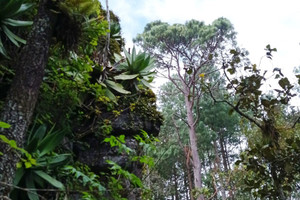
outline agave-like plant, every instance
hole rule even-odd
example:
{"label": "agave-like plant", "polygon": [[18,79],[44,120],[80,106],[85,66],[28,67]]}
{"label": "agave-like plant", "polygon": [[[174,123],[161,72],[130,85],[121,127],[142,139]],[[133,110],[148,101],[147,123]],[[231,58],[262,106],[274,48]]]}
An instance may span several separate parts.
{"label": "agave-like plant", "polygon": [[155,73],[154,69],[155,67],[155,60],[149,55],[144,52],[140,52],[136,53],[136,51],[135,47],[133,47],[131,55],[128,51],[124,50],[125,56],[125,62],[121,62],[123,58],[119,55],[115,55],[117,59],[117,63],[121,63],[120,64],[116,66],[117,70],[120,71],[124,71],[124,72],[114,77],[115,80],[121,80],[125,81],[126,89],[133,90],[139,90],[138,86],[141,85],[148,87],[151,87],[150,84],[153,81]]}
{"label": "agave-like plant", "polygon": [[[71,154],[59,154],[52,152],[62,141],[65,135],[65,131],[54,131],[54,127],[48,131],[45,125],[41,125],[35,130],[34,128],[29,132],[27,140],[25,144],[25,150],[32,155],[36,162],[23,162],[19,162],[17,166],[18,168],[15,175],[14,184],[20,187],[33,189],[27,192],[27,195],[24,195],[24,191],[16,189],[12,191],[11,195],[11,199],[16,200],[23,200],[27,199],[34,200],[39,200],[39,195],[34,189],[39,188],[43,188],[47,185],[51,185],[58,189],[63,190],[65,186],[59,181],[50,175],[49,172],[53,171],[57,167],[62,166],[68,163],[71,158]],[[25,159],[22,161],[26,161]]]}
{"label": "agave-like plant", "polygon": [[10,28],[13,27],[19,27],[32,25],[33,21],[25,21],[14,19],[22,14],[34,5],[31,3],[24,3],[24,0],[0,0],[0,54],[5,55],[3,56],[8,57],[7,51],[6,50],[2,41],[3,38],[7,38],[15,45],[19,47],[21,43],[25,44],[26,40],[23,39],[13,33]]}

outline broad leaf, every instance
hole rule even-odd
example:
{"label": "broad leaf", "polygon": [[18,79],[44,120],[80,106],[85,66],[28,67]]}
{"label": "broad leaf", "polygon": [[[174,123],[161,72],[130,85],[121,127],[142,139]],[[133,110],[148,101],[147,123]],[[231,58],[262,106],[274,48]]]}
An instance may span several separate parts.
{"label": "broad leaf", "polygon": [[33,177],[31,176],[26,176],[26,187],[32,189],[34,190],[32,190],[28,191],[27,194],[30,200],[39,200],[39,197],[37,193],[34,189],[35,189],[36,189],[33,179]]}
{"label": "broad leaf", "polygon": [[141,81],[146,87],[151,88],[152,87],[146,80],[142,79],[141,80]]}
{"label": "broad leaf", "polygon": [[105,80],[105,84],[116,91],[122,94],[130,94],[130,91],[125,90],[121,84],[108,80]]}
{"label": "broad leaf", "polygon": [[125,74],[122,74],[115,76],[114,79],[119,80],[131,80],[139,76],[139,74],[133,74],[129,75]]}
{"label": "broad leaf", "polygon": [[42,166],[46,167],[51,168],[58,166],[67,164],[70,160],[71,158],[71,154],[60,154],[58,155],[57,155],[49,157],[42,158],[37,160],[38,162],[38,166]]}
{"label": "broad leaf", "polygon": [[50,184],[59,189],[64,190],[64,185],[59,181],[52,177],[46,173],[42,171],[38,171],[38,170],[33,172],[45,180]]}
{"label": "broad leaf", "polygon": [[117,99],[115,95],[108,89],[105,90],[105,95],[112,101],[116,104],[117,104]]}
{"label": "broad leaf", "polygon": [[12,126],[4,122],[0,121],[0,128],[10,128]]}
{"label": "broad leaf", "polygon": [[14,185],[18,185],[20,181],[25,173],[25,172],[24,168],[20,167],[22,168],[18,168],[16,171],[15,178],[14,179],[14,183],[13,181]]}

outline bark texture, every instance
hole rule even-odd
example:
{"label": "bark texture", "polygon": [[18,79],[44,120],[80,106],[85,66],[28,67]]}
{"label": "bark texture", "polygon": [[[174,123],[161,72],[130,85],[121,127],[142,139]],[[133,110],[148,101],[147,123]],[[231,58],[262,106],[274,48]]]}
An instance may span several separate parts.
{"label": "bark texture", "polygon": [[[195,127],[195,120],[193,114],[193,103],[190,99],[189,95],[189,91],[186,87],[185,94],[185,101],[187,112],[187,116],[189,128],[189,136],[191,149],[192,161],[193,170],[194,182],[194,186],[196,190],[201,190],[202,186],[201,166],[202,163],[201,162],[199,158],[199,156],[197,144],[197,139]],[[199,195],[197,198],[197,200],[204,200],[204,199],[203,195]]]}
{"label": "bark texture", "polygon": [[[222,172],[221,163],[218,150],[217,142],[215,141],[213,142],[214,146],[215,160],[215,166],[214,168],[215,174],[218,174],[218,172]],[[219,175],[219,179],[220,185],[221,196],[222,200],[226,200],[227,199],[226,194],[225,188],[225,184],[222,176]]]}
{"label": "bark texture", "polygon": [[[50,37],[52,33],[51,18],[52,20],[51,13],[48,11],[47,6],[48,0],[41,0],[39,6],[38,13],[36,17],[27,43],[22,50],[18,59],[16,69],[16,73],[7,97],[7,99],[2,111],[0,120],[12,125],[9,129],[2,130],[1,134],[5,135],[8,139],[16,141],[18,146],[22,147],[27,129],[30,123],[37,100],[39,89],[43,79],[44,71],[48,58],[48,54],[50,43]],[[16,168],[16,164],[19,160],[18,152],[13,151],[7,144],[0,142],[0,149],[4,156],[0,156],[0,200],[7,197],[12,188],[8,185],[12,185]]]}

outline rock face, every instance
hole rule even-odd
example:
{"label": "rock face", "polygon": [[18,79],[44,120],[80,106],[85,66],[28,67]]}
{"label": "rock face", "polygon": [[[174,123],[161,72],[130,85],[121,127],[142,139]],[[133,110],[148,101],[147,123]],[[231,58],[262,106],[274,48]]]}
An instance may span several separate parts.
{"label": "rock face", "polygon": [[[130,172],[133,173],[140,178],[142,177],[142,165],[136,162],[131,162],[128,155],[119,153],[117,148],[112,148],[109,143],[102,142],[102,140],[94,134],[91,134],[82,140],[89,145],[89,148],[78,150],[77,157],[78,161],[87,164],[95,173],[108,171],[109,165],[105,160],[111,160]],[[138,142],[134,138],[135,135],[140,134],[141,130],[145,131],[150,135],[157,136],[159,132],[161,124],[161,120],[154,121],[147,120],[145,116],[138,115],[135,113],[127,112],[123,112],[117,117],[111,121],[112,130],[111,134],[115,136],[125,135],[126,146],[135,151],[139,154],[140,152]],[[133,200],[140,199],[140,192],[137,190],[130,190],[128,184],[128,191],[126,195],[127,199]],[[125,186],[129,183],[125,183]]]}
{"label": "rock face", "polygon": [[[110,160],[116,163],[122,167],[123,168],[130,170],[132,168],[131,167],[129,163],[129,159],[127,155],[122,155],[118,152],[117,148],[111,148],[110,144],[108,143],[104,143],[98,138],[93,135],[86,137],[84,140],[90,147],[84,150],[80,150],[77,155],[79,161],[86,164],[87,165],[95,172],[100,172],[107,171],[110,165],[108,164],[107,164],[106,160]],[[136,141],[132,138],[128,137],[125,141],[126,141],[126,146],[132,149],[137,149],[138,145]]]}
{"label": "rock face", "polygon": [[144,117],[142,117],[138,115],[127,112],[122,114],[118,117],[112,121],[113,134],[120,135],[120,134],[129,135],[135,135],[139,134],[141,130],[142,130],[146,131],[149,135],[158,136],[158,135],[160,128],[161,122],[157,121],[155,122],[148,120]]}

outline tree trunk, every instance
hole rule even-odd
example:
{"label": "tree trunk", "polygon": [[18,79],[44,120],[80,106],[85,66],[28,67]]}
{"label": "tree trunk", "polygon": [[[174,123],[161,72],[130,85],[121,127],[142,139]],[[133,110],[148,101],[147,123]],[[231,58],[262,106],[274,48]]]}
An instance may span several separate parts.
{"label": "tree trunk", "polygon": [[[201,190],[202,186],[201,167],[201,162],[199,158],[199,156],[197,144],[197,140],[195,126],[195,122],[193,114],[193,103],[190,99],[189,93],[186,89],[185,94],[185,103],[187,111],[187,117],[189,128],[189,134],[191,150],[192,160],[193,169],[194,181],[194,186],[196,190]],[[204,199],[203,195],[201,195],[197,197],[197,200],[204,200]]]}
{"label": "tree trunk", "polygon": [[271,174],[273,181],[274,186],[277,193],[277,196],[279,200],[286,200],[285,194],[284,194],[281,181],[283,180],[278,179],[277,173],[276,170],[276,165],[273,164],[275,163],[271,163],[270,166]]}
{"label": "tree trunk", "polygon": [[[218,154],[218,149],[216,141],[212,142],[214,143],[215,159],[216,166],[215,167],[215,172],[217,175],[218,171],[221,172],[221,167],[220,158]],[[219,177],[220,184],[220,188],[222,196],[222,200],[226,200],[226,194],[224,186],[225,185],[224,182],[223,177],[219,175],[218,177]]]}
{"label": "tree trunk", "polygon": [[[224,170],[227,174],[228,172],[229,169],[230,171],[230,167],[228,157],[228,152],[226,147],[226,143],[223,136],[222,137],[222,133],[220,133],[219,136],[219,142],[221,150],[222,159],[223,161]],[[234,192],[231,188],[229,191],[229,195],[227,195],[231,198],[230,199],[234,200]],[[233,184],[230,178],[228,185],[229,184],[230,187],[233,188]]]}
{"label": "tree trunk", "polygon": [[[22,50],[16,66],[16,72],[3,109],[0,120],[12,125],[9,129],[5,129],[1,134],[5,135],[8,139],[17,141],[17,146],[22,147],[24,142],[26,132],[31,120],[38,96],[39,89],[43,79],[44,71],[48,58],[48,54],[50,43],[50,37],[52,33],[51,18],[51,14],[46,8],[47,0],[41,0],[39,6],[38,13],[36,17],[27,43]],[[10,186],[13,182],[16,168],[16,164],[19,160],[19,155],[6,144],[0,142],[0,149],[4,156],[0,156],[0,179],[1,183],[0,192],[0,197],[6,198],[9,194],[12,188]]]}
{"label": "tree trunk", "polygon": [[192,191],[193,190],[192,179],[190,167],[190,159],[191,157],[190,152],[190,148],[188,147],[189,148],[185,148],[184,152],[185,152],[186,159],[185,163],[188,179],[189,190],[190,198],[191,200],[195,200],[194,199]]}
{"label": "tree trunk", "polygon": [[189,194],[191,188],[189,186],[189,182],[188,184],[189,180],[189,177],[186,177],[189,175],[187,173],[183,171],[184,175],[184,182],[185,192],[185,196],[186,200],[187,200],[191,199],[189,197],[190,192]]}
{"label": "tree trunk", "polygon": [[224,140],[224,136],[223,138],[222,133],[219,133],[219,140],[221,151],[223,163],[224,168],[225,172],[228,172],[228,164],[227,160],[226,149],[224,147],[224,142],[225,144]]}
{"label": "tree trunk", "polygon": [[174,184],[175,194],[175,198],[176,200],[180,200],[178,190],[178,179],[176,166],[175,164],[173,169],[174,175]]}

